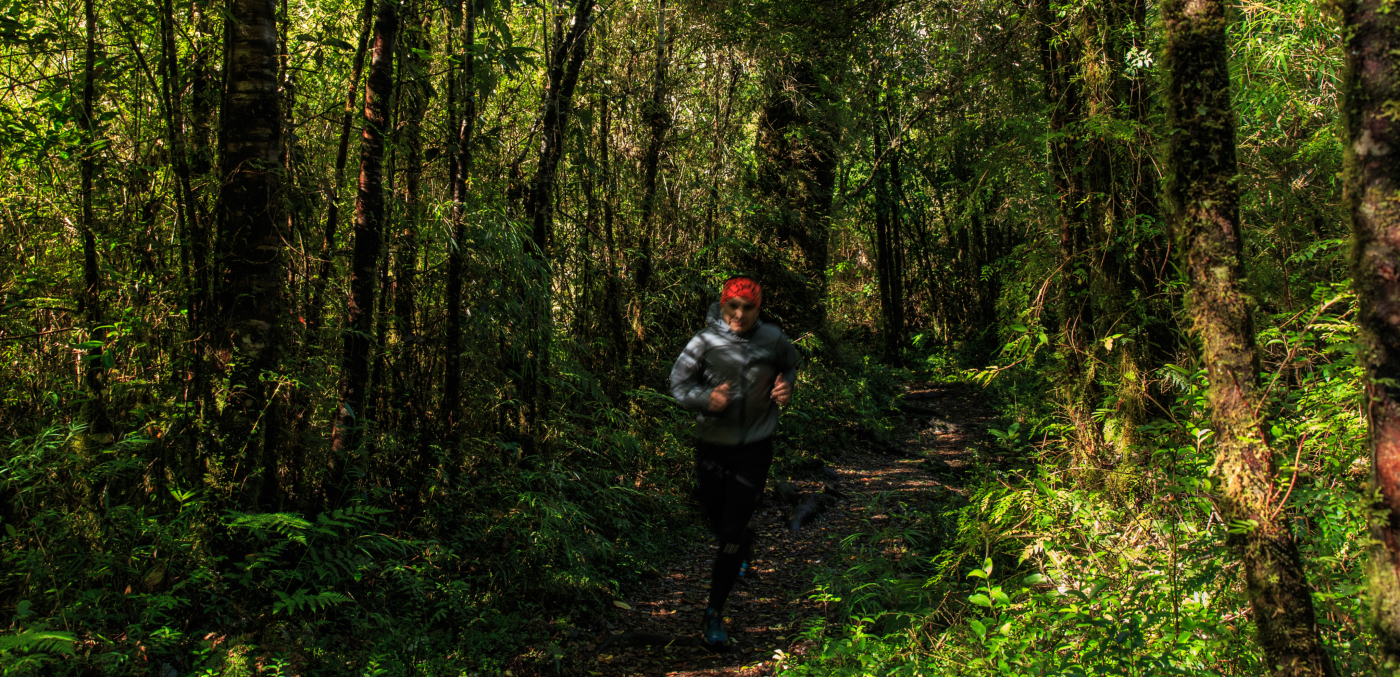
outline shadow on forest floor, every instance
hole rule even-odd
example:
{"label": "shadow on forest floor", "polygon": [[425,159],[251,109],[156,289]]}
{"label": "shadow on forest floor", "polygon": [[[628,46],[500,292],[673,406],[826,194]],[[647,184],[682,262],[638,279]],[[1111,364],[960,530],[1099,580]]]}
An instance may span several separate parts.
{"label": "shadow on forest floor", "polygon": [[[771,673],[775,650],[799,656],[809,648],[798,634],[809,622],[828,613],[826,604],[812,599],[816,568],[833,565],[840,539],[901,518],[898,514],[870,514],[869,506],[894,505],[925,506],[943,489],[962,493],[962,478],[972,462],[970,449],[984,439],[992,414],[976,387],[959,384],[911,385],[900,403],[891,443],[870,434],[833,455],[829,469],[816,471],[822,479],[792,480],[792,485],[778,490],[779,478],[770,477],[768,492],[752,524],[759,534],[754,560],[762,579],[753,584],[738,583],[725,611],[733,648],[721,654],[700,648],[698,630],[707,599],[714,544],[708,541],[681,546],[668,567],[620,600],[630,608],[610,608],[596,627],[570,628],[553,638],[557,662],[540,670],[540,675],[574,675],[700,677],[747,677]],[[818,497],[826,484],[844,497],[796,531],[790,529],[791,512],[783,502],[794,489]]]}

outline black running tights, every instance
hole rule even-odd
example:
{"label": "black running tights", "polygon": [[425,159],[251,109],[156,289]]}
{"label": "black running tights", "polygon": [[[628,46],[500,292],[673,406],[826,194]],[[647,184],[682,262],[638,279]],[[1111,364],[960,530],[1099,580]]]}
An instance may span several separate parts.
{"label": "black running tights", "polygon": [[748,559],[752,549],[754,533],[748,526],[762,496],[773,454],[771,438],[756,442],[733,446],[718,445],[702,442],[696,443],[697,496],[703,516],[718,541],[718,551],[714,560],[709,606],[721,611],[736,581],[740,563]]}

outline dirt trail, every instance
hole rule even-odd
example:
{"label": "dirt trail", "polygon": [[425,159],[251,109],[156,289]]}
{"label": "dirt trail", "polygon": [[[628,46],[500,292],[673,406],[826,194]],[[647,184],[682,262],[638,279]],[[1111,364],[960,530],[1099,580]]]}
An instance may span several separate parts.
{"label": "dirt trail", "polygon": [[983,438],[991,412],[979,399],[977,388],[957,384],[911,385],[901,403],[893,444],[868,435],[831,459],[821,479],[793,480],[796,489],[816,496],[827,484],[843,495],[795,533],[789,529],[790,510],[773,491],[782,478],[770,477],[768,496],[752,524],[759,534],[754,560],[762,579],[754,584],[738,583],[726,607],[726,626],[735,647],[725,653],[712,653],[699,647],[698,630],[707,599],[714,544],[708,541],[695,543],[677,552],[668,571],[627,595],[630,609],[614,608],[606,615],[606,629],[577,631],[574,638],[558,637],[563,655],[558,675],[705,677],[746,677],[765,674],[776,650],[800,654],[805,648],[797,635],[809,620],[825,613],[824,604],[811,600],[814,570],[836,553],[835,543],[852,533],[867,532],[892,516],[866,510],[882,492],[887,493],[878,504],[919,506],[933,499],[940,487],[961,492],[962,466],[971,463],[971,450]]}

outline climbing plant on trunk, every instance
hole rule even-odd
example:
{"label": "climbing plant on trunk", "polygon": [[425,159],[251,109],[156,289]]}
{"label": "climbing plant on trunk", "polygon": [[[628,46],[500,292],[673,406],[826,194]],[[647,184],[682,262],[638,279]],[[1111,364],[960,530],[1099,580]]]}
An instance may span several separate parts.
{"label": "climbing plant on trunk", "polygon": [[1169,175],[1167,192],[1172,208],[1172,225],[1188,283],[1190,314],[1210,380],[1209,397],[1216,447],[1217,503],[1228,528],[1227,542],[1239,558],[1258,639],[1274,675],[1330,675],[1332,665],[1319,640],[1312,598],[1284,500],[1288,495],[1277,489],[1274,452],[1265,436],[1264,399],[1258,383],[1259,365],[1249,299],[1244,290],[1234,120],[1226,39],[1228,25],[1225,0],[1170,0],[1161,7],[1167,31]]}
{"label": "climbing plant on trunk", "polygon": [[1379,498],[1373,527],[1380,544],[1371,574],[1373,624],[1380,641],[1385,674],[1400,674],[1400,157],[1400,122],[1393,108],[1400,99],[1400,19],[1391,3],[1380,0],[1351,0],[1342,4],[1347,64],[1344,107],[1345,200],[1350,213],[1354,237],[1352,268],[1359,305],[1358,321],[1362,329],[1366,373],[1364,385],[1365,409],[1369,426],[1373,489]]}

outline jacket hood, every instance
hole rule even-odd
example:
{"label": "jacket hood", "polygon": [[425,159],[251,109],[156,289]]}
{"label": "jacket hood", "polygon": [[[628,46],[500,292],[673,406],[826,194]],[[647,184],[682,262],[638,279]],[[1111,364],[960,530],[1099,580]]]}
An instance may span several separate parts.
{"label": "jacket hood", "polygon": [[763,324],[761,317],[755,320],[754,324],[748,331],[743,334],[732,331],[722,316],[721,306],[720,302],[714,302],[707,313],[706,324],[711,330],[723,336],[735,338],[751,338]]}

